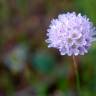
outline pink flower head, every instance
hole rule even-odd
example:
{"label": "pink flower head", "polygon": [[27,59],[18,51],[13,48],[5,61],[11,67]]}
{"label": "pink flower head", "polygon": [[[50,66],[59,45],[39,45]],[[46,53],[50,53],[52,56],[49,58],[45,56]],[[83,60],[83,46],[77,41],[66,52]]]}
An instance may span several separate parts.
{"label": "pink flower head", "polygon": [[81,16],[81,14],[76,14],[75,12],[71,13],[67,12],[69,13],[64,14],[60,14],[57,19],[54,19],[52,20],[50,26],[49,24],[49,29],[47,31],[47,37],[48,37],[46,41],[49,44],[48,47],[51,47],[59,49],[59,50],[61,54],[61,55],[65,55],[67,54],[68,56],[75,55],[84,55],[84,53],[87,53],[89,48],[90,48],[91,45],[94,40],[94,37],[92,37],[96,34],[95,31],[95,27],[93,27],[93,25],[86,16]]}

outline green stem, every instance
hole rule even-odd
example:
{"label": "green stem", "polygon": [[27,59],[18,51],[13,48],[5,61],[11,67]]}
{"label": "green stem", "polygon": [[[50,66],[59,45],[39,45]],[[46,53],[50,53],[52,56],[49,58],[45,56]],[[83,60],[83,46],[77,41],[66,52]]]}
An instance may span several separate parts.
{"label": "green stem", "polygon": [[76,80],[76,84],[77,88],[78,96],[80,96],[80,85],[79,76],[77,64],[75,56],[73,55],[74,69],[75,67],[74,72],[75,70]]}

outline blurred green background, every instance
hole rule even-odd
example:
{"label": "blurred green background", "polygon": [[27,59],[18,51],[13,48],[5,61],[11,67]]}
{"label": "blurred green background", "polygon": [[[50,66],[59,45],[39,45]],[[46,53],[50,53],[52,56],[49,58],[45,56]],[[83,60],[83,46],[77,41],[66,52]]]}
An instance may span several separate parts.
{"label": "blurred green background", "polygon": [[[82,13],[82,15],[87,15],[94,24],[95,26],[96,22],[96,0],[0,0],[0,96],[77,96],[75,75],[74,71],[73,64],[71,57],[65,56],[61,56],[58,51],[58,50],[52,48],[50,49],[47,48],[47,44],[45,43],[46,35],[46,29],[47,29],[51,19],[57,17],[59,13],[67,12],[71,12],[75,11],[78,13]],[[80,83],[81,91],[80,89],[81,96],[96,96],[96,44],[94,43],[92,47],[89,51],[89,53],[83,56],[80,56],[77,58],[78,62],[78,68],[80,79]]]}

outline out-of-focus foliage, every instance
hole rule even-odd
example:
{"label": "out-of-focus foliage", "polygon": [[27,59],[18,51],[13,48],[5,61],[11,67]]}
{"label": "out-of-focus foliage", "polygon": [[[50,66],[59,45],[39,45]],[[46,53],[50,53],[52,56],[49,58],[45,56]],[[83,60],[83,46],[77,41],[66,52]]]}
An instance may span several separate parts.
{"label": "out-of-focus foliage", "polygon": [[75,0],[76,2],[75,1],[77,9],[80,13],[80,11],[85,14],[89,17],[90,17],[90,18],[96,25],[96,11],[95,13],[96,5],[96,0]]}

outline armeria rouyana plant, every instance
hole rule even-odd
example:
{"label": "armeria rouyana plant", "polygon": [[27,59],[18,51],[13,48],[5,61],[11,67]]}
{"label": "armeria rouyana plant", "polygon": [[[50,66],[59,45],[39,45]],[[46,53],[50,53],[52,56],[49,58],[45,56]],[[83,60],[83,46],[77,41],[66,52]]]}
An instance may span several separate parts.
{"label": "armeria rouyana plant", "polygon": [[96,35],[95,31],[95,27],[93,26],[92,22],[89,21],[89,18],[85,17],[87,16],[82,16],[79,12],[79,14],[74,13],[76,12],[69,13],[69,12],[64,14],[60,14],[57,19],[53,19],[51,22],[47,31],[47,37],[48,37],[46,41],[49,45],[48,44],[49,49],[51,47],[59,49],[59,50],[62,56],[63,55],[73,56],[74,65],[77,79],[77,87],[79,92],[80,90],[79,79],[78,74],[76,61],[75,57],[78,55],[83,55],[88,52],[88,50],[92,44],[92,43],[95,39],[94,40],[94,35]]}

